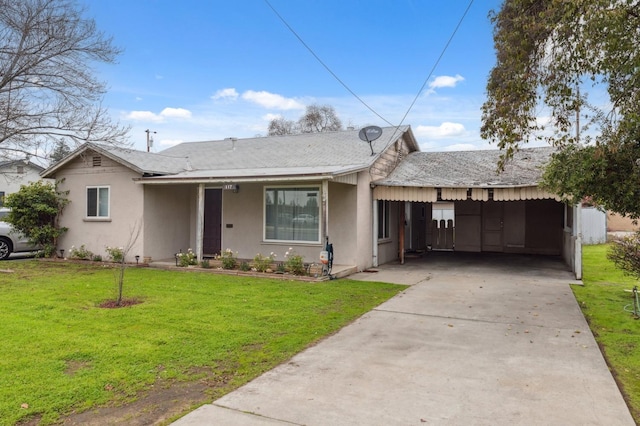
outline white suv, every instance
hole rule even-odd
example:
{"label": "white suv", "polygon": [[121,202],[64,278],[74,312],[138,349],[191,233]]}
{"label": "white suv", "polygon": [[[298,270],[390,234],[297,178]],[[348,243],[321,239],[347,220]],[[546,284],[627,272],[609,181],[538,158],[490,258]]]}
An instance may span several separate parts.
{"label": "white suv", "polygon": [[25,237],[14,230],[11,225],[2,219],[9,214],[9,208],[0,208],[0,261],[8,258],[11,253],[18,252],[26,252],[38,250],[32,246]]}

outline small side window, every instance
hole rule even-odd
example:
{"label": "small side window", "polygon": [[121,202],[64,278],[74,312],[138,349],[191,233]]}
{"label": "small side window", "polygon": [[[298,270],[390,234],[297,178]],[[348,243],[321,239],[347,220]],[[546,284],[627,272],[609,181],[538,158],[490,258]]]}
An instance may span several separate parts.
{"label": "small side window", "polygon": [[109,218],[110,191],[110,188],[106,186],[99,187],[87,187],[87,218]]}

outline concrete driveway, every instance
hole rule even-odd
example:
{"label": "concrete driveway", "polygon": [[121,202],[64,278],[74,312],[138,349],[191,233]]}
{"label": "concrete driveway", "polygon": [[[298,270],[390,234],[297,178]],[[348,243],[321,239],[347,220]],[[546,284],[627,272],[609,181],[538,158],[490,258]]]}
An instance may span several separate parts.
{"label": "concrete driveway", "polygon": [[558,425],[635,425],[572,294],[569,283],[576,282],[563,264],[555,259],[517,256],[486,256],[432,253],[420,259],[409,259],[405,265],[386,265],[373,272],[360,273],[350,278],[411,284],[407,290],[373,310],[339,332],[237,390],[193,412],[173,424],[178,425],[407,425],[434,424],[457,425]]}

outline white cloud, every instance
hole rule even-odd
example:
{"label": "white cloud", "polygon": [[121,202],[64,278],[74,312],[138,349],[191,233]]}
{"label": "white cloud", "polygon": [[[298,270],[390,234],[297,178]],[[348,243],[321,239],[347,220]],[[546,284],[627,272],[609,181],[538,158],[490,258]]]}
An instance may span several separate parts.
{"label": "white cloud", "polygon": [[187,119],[191,118],[192,114],[189,110],[181,108],[175,108],[167,107],[162,110],[159,114],[154,113],[150,111],[132,111],[125,115],[125,118],[129,120],[140,121],[149,121],[153,122],[158,123],[162,122],[169,118],[170,119],[174,118],[183,119]]}
{"label": "white cloud", "polygon": [[266,91],[260,91],[258,92],[250,90],[242,93],[242,98],[246,100],[267,108],[273,108],[283,110],[299,109],[304,110],[305,106],[294,99],[284,97],[280,95],[271,93]]}
{"label": "white cloud", "polygon": [[213,100],[217,100],[221,99],[226,100],[233,100],[235,101],[238,97],[239,95],[235,88],[226,88],[218,90],[214,95],[210,96]]}
{"label": "white cloud", "polygon": [[139,121],[144,121],[159,122],[163,121],[163,117],[160,116],[150,111],[132,111],[126,115],[125,118],[130,120]]}
{"label": "white cloud", "polygon": [[437,76],[433,81],[429,83],[429,88],[432,89],[447,87],[452,88],[456,86],[458,82],[464,81],[464,79],[461,75],[457,74],[456,76]]}
{"label": "white cloud", "polygon": [[176,108],[166,107],[168,108],[164,108],[160,114],[162,117],[173,118],[190,118],[192,114],[189,110],[181,108]]}
{"label": "white cloud", "polygon": [[459,123],[448,122],[444,122],[439,126],[428,126],[420,125],[416,127],[414,132],[417,137],[421,137],[435,139],[458,137],[462,136],[465,132],[465,126]]}
{"label": "white cloud", "polygon": [[138,96],[138,97],[135,98],[135,101],[142,101],[143,99],[143,98]]}
{"label": "white cloud", "polygon": [[279,114],[275,114],[269,113],[264,115],[263,114],[262,119],[265,121],[269,121],[269,122],[275,119],[279,119],[283,116]]}

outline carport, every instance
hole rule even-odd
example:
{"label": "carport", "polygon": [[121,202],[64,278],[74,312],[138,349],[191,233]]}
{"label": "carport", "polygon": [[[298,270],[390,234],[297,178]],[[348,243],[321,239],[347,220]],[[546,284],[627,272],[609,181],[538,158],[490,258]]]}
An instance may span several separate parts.
{"label": "carport", "polygon": [[523,149],[516,153],[501,173],[496,172],[501,151],[421,152],[410,153],[387,178],[373,182],[374,212],[374,229],[378,230],[373,246],[374,266],[397,259],[403,264],[405,253],[420,253],[434,250],[468,252],[517,253],[561,256],[575,273],[577,278],[581,278],[581,252],[578,207],[562,203],[559,197],[539,187],[544,165],[553,153],[553,147]]}

